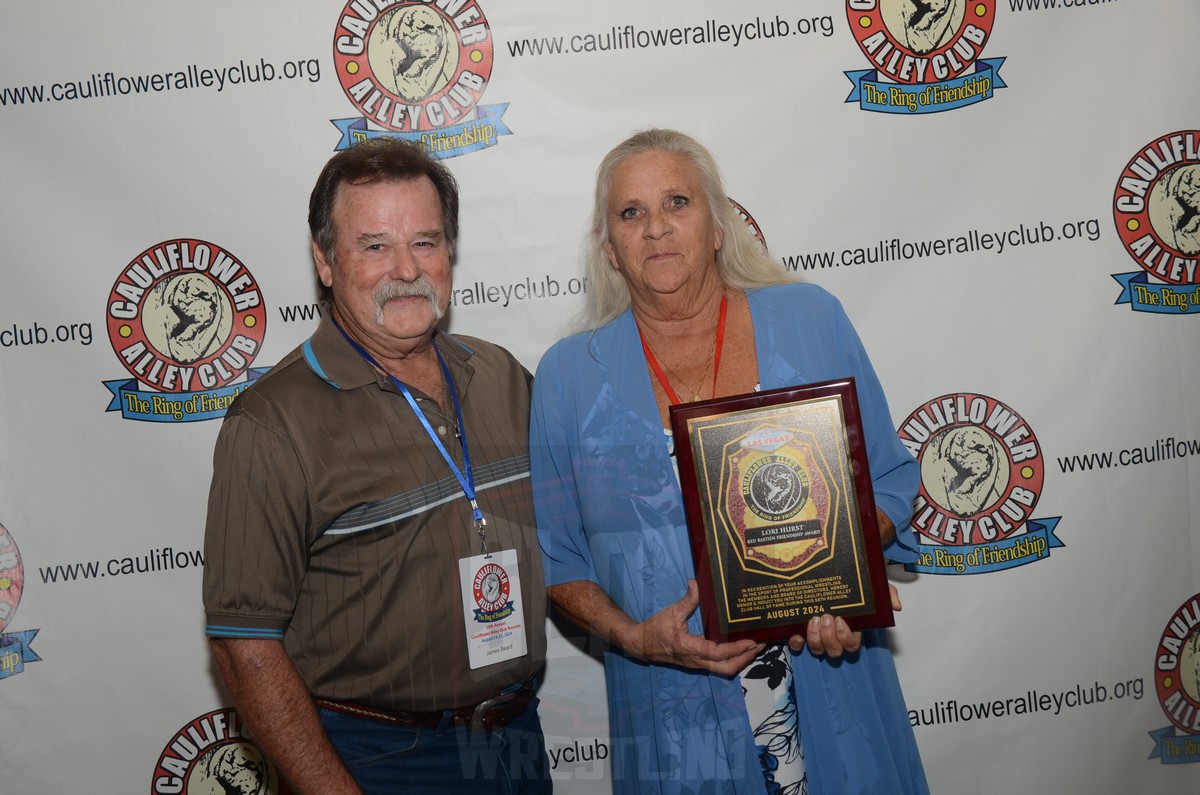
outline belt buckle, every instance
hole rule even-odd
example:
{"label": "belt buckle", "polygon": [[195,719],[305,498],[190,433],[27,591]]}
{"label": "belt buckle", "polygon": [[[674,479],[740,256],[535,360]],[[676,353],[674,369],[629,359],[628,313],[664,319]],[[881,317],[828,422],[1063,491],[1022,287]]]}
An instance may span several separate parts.
{"label": "belt buckle", "polygon": [[470,727],[473,733],[480,734],[489,732],[494,724],[489,721],[488,716],[490,711],[495,708],[511,702],[517,696],[516,692],[502,693],[486,700],[477,705],[473,712],[470,723]]}

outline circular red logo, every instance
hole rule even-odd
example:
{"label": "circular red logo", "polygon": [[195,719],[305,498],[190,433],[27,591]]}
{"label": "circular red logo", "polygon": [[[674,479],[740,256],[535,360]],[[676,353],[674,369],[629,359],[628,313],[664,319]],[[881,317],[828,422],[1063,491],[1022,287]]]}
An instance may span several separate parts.
{"label": "circular red logo", "polygon": [[157,763],[152,780],[152,795],[183,793],[252,793],[256,795],[286,795],[289,791],[274,766],[244,733],[239,716],[234,709],[219,709],[198,717],[180,729],[167,744]]}
{"label": "circular red logo", "polygon": [[1012,409],[994,398],[970,393],[956,393],[934,398],[909,415],[900,428],[899,436],[921,465],[921,485],[914,507],[912,526],[929,543],[948,545],[983,544],[1019,534],[1033,511],[1043,487],[1044,464],[1039,443],[1029,425]]}
{"label": "circular red logo", "polygon": [[510,594],[510,580],[504,568],[493,563],[487,563],[477,571],[473,581],[473,596],[480,609],[485,612],[490,612],[500,609],[508,602]]}
{"label": "circular red logo", "polygon": [[0,524],[0,633],[5,629],[18,607],[23,589],[23,567],[20,555],[15,542],[4,527]]}
{"label": "circular red logo", "polygon": [[334,59],[338,77],[347,96],[368,121],[398,133],[434,130],[464,121],[477,105],[491,76],[493,60],[493,39],[484,13],[475,0],[437,4],[415,0],[403,0],[380,10],[381,4],[353,0],[343,7],[334,38]]}
{"label": "circular red logo", "polygon": [[1130,160],[1119,177],[1115,191],[1113,209],[1117,232],[1127,252],[1148,274],[1170,284],[1198,284],[1200,280],[1197,264],[1200,253],[1200,130],[1183,130],[1162,136],[1143,148]]}
{"label": "circular red logo", "polygon": [[733,199],[727,197],[739,216],[762,247],[765,252],[767,249],[767,245],[761,229],[755,220],[745,208],[739,203]]}
{"label": "circular red logo", "polygon": [[995,16],[995,0],[847,0],[846,10],[849,26],[863,53],[880,74],[897,83],[924,84],[948,80],[970,71],[990,36]]}
{"label": "circular red logo", "polygon": [[178,393],[215,389],[237,381],[245,374],[260,349],[266,329],[266,312],[258,285],[249,270],[232,254],[213,243],[194,239],[173,239],[151,246],[131,261],[122,271],[109,294],[106,314],[109,339],[115,353],[138,382],[159,392]]}
{"label": "circular red logo", "polygon": [[1155,678],[1157,695],[1163,711],[1174,725],[1189,735],[1200,735],[1200,594],[1196,594],[1172,615],[1163,631],[1156,652]]}

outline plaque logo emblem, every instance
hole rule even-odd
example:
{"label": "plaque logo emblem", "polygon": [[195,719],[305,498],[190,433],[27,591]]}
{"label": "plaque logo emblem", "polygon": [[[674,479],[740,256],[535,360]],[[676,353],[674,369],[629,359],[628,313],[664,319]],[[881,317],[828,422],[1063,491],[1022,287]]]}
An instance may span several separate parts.
{"label": "plaque logo emblem", "polygon": [[791,518],[808,500],[809,484],[806,474],[794,460],[779,456],[765,456],[753,463],[747,471],[743,485],[743,494],[751,510],[761,518],[769,520],[783,520]]}
{"label": "plaque logo emblem", "polygon": [[843,497],[814,439],[805,438],[810,434],[765,424],[750,431],[726,445],[726,457],[722,470],[723,489],[719,504],[734,548],[739,551],[743,564],[758,570],[792,576],[832,557],[832,540],[828,528],[831,516]]}

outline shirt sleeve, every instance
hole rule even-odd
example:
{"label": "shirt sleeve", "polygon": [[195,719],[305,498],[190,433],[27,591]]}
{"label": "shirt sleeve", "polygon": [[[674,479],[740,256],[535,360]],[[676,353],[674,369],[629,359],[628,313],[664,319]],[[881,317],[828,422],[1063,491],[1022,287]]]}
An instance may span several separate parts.
{"label": "shirt sleeve", "polygon": [[308,541],[305,529],[310,515],[303,471],[293,445],[281,435],[245,414],[230,415],[221,427],[214,454],[214,475],[210,490],[204,549],[203,599],[206,612],[208,637],[282,639],[292,614],[308,562]]}
{"label": "shirt sleeve", "polygon": [[571,385],[559,365],[559,346],[554,346],[541,360],[534,380],[530,428],[530,449],[533,498],[547,586],[582,580],[598,581],[585,533],[572,450],[578,450],[579,425],[572,413]]}

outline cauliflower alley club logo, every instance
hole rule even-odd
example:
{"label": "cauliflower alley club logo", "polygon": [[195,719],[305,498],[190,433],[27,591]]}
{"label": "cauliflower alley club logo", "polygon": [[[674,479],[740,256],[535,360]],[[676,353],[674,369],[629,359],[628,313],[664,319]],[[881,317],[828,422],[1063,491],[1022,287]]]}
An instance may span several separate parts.
{"label": "cauliflower alley club logo", "polygon": [[514,611],[514,603],[510,601],[511,585],[508,573],[503,567],[495,563],[487,563],[477,571],[472,582],[472,594],[478,609],[473,610],[477,623],[492,623],[509,617]]}
{"label": "cauliflower alley club logo", "polygon": [[[1156,692],[1159,702],[1171,725],[1149,733],[1156,743],[1149,758],[1160,758],[1163,764],[1200,763],[1200,594],[1195,594],[1172,615],[1162,633],[1156,650],[1155,665]],[[1176,729],[1184,733],[1177,735]]]}
{"label": "cauliflower alley club logo", "polygon": [[898,114],[924,114],[955,109],[991,99],[995,90],[1006,87],[998,72],[1005,58],[980,59],[994,24],[996,0],[845,0],[849,27],[865,57],[875,65],[870,69],[845,72],[855,87],[845,102],[858,102],[862,110]]}
{"label": "cauliflower alley club logo", "polygon": [[729,201],[734,208],[738,216],[747,226],[752,235],[762,247],[765,252],[767,249],[767,245],[763,234],[758,224],[750,213],[739,203],[731,197],[727,197]]}
{"label": "cauliflower alley club logo", "polygon": [[911,522],[918,539],[919,561],[908,566],[909,570],[940,574],[974,574],[1008,569],[1048,557],[1052,548],[1064,546],[1052,533],[1061,517],[1032,519],[1033,512],[1041,494],[1044,476],[1044,461],[1038,440],[1024,419],[1001,401],[979,394],[959,393],[934,398],[913,412],[901,425],[899,437],[920,464],[921,480]]}
{"label": "cauliflower alley club logo", "polygon": [[1196,271],[1200,250],[1200,130],[1185,130],[1161,136],[1141,149],[1125,167],[1118,179],[1113,205],[1114,219],[1121,244],[1142,270],[1112,276],[1123,288],[1115,304],[1129,303],[1134,311],[1175,315],[1200,314],[1200,274]]}
{"label": "cauliflower alley club logo", "polygon": [[0,524],[0,680],[13,676],[22,672],[26,663],[42,660],[31,648],[32,641],[40,630],[36,629],[9,633],[4,633],[20,602],[23,589],[23,567],[21,557],[14,541],[4,526]]}
{"label": "cauliflower alley club logo", "polygon": [[122,269],[109,295],[106,309],[108,336],[114,351],[133,378],[104,382],[113,396],[107,411],[120,411],[125,419],[161,422],[184,422],[220,418],[237,395],[265,370],[250,367],[262,344],[266,325],[266,311],[258,285],[249,270],[229,252],[210,242],[193,239],[175,239],[159,243],[143,251]]}
{"label": "cauliflower alley club logo", "polygon": [[195,719],[180,729],[166,745],[155,767],[151,788],[152,795],[173,795],[179,793],[252,793],[256,795],[286,795],[289,791],[275,768],[249,738],[235,710],[226,708],[210,712]]}
{"label": "cauliflower alley club logo", "polygon": [[431,155],[444,158],[495,146],[499,135],[511,133],[501,118],[508,104],[478,105],[491,76],[493,60],[493,38],[484,13],[476,0],[352,0],[343,7],[334,36],[334,60],[339,81],[352,104],[362,113],[362,117],[332,120],[344,136],[336,148],[342,149],[372,137],[391,136],[420,142]]}

